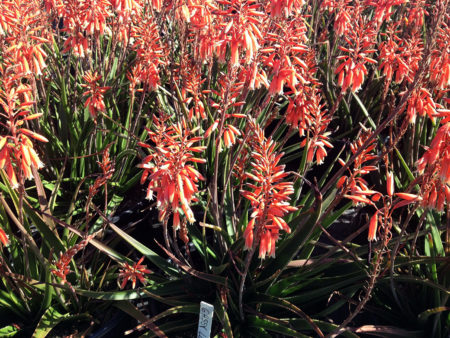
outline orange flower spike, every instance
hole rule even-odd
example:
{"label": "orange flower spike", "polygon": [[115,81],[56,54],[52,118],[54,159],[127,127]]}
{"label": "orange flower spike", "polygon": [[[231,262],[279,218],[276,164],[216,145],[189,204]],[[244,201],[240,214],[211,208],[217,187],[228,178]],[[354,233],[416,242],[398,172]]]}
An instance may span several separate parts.
{"label": "orange flower spike", "polygon": [[282,217],[288,213],[298,209],[289,205],[289,195],[294,192],[293,185],[291,182],[282,182],[282,179],[288,175],[284,171],[284,166],[278,164],[283,154],[277,154],[275,151],[276,144],[271,140],[266,139],[262,130],[254,121],[251,121],[251,129],[254,131],[250,141],[250,146],[253,151],[251,154],[253,161],[251,164],[253,168],[250,172],[245,173],[245,177],[255,182],[246,185],[253,191],[245,190],[241,191],[242,196],[250,201],[253,211],[250,216],[250,220],[244,233],[244,237],[246,240],[246,248],[249,249],[258,244],[253,241],[259,241],[259,258],[265,258],[266,254],[273,256],[275,255],[275,243],[279,236],[278,234],[280,229],[284,230],[289,233],[290,229]]}
{"label": "orange flower spike", "polygon": [[96,116],[98,112],[105,111],[106,108],[103,99],[103,95],[106,91],[110,89],[110,87],[99,87],[97,82],[101,80],[101,75],[98,75],[97,72],[91,73],[93,72],[89,71],[83,76],[83,80],[88,83],[81,85],[89,90],[83,93],[83,96],[88,96],[84,106],[89,108],[89,112],[94,120],[95,121]]}
{"label": "orange flower spike", "polygon": [[358,91],[361,87],[368,72],[366,66],[366,62],[371,64],[377,61],[367,57],[367,54],[376,52],[372,48],[375,42],[376,32],[372,26],[364,23],[360,17],[356,16],[355,21],[355,26],[343,37],[348,47],[339,46],[339,49],[345,53],[337,58],[343,61],[337,68],[335,72],[338,76],[338,83],[342,86],[342,91],[346,91],[349,88],[354,92]]}
{"label": "orange flower spike", "polygon": [[[173,225],[176,229],[183,223],[180,219],[179,211],[183,209],[184,215],[189,222],[194,222],[195,218],[190,206],[191,202],[195,200],[194,194],[198,192],[197,183],[200,180],[205,180],[203,176],[186,162],[205,163],[206,159],[193,157],[193,153],[200,153],[205,150],[205,146],[194,146],[194,143],[201,141],[203,137],[188,137],[198,130],[198,127],[190,131],[185,123],[171,124],[165,122],[167,118],[163,116],[159,119],[154,118],[154,131],[148,130],[151,141],[155,143],[155,146],[145,146],[148,150],[153,151],[151,155],[147,156],[139,166],[144,169],[141,181],[142,184],[148,177],[149,181],[147,192],[149,199],[155,192],[157,199],[157,206],[159,210],[159,219],[162,221],[168,217],[173,213]],[[185,239],[187,238],[187,233],[178,233]]]}

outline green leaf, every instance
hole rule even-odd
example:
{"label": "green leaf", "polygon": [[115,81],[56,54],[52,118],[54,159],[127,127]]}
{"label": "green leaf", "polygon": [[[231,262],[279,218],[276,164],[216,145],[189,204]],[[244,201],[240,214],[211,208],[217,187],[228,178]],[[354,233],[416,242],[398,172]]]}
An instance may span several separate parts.
{"label": "green leaf", "polygon": [[[314,323],[324,332],[330,333],[331,332],[335,331],[339,326],[334,324],[323,321],[318,320],[314,320]],[[295,329],[300,330],[305,330],[309,329],[310,325],[309,324],[306,320],[302,319],[296,319],[289,319],[289,322]],[[344,336],[342,337],[353,338],[358,338],[359,336],[349,331],[346,331],[341,333],[339,337]]]}
{"label": "green leaf", "polygon": [[260,304],[268,304],[273,306],[282,308],[292,312],[297,315],[304,318],[310,325],[310,329],[314,330],[317,334],[324,335],[317,326],[309,316],[305,314],[302,310],[293,304],[283,299],[264,294],[256,294],[254,300],[249,302],[254,302]]}
{"label": "green leaf", "polygon": [[[187,330],[190,329],[194,328],[197,326],[197,322],[193,321],[190,319],[184,319],[180,320],[172,320],[169,322],[158,326],[159,329],[166,334],[169,333],[177,333],[179,334],[174,336],[179,336],[188,335],[191,331]],[[142,335],[141,337],[157,337],[154,333],[149,331]]]}
{"label": "green leaf", "polygon": [[426,310],[427,311],[424,311],[418,315],[418,319],[421,321],[425,321],[428,317],[434,314],[440,313],[446,311],[450,311],[450,307],[440,306],[442,307],[438,307]]}
{"label": "green leaf", "polygon": [[308,336],[302,334],[288,327],[290,323],[286,322],[283,325],[281,321],[275,321],[267,319],[263,319],[256,316],[249,316],[246,323],[248,327],[257,328],[262,328],[267,330],[285,335],[292,337],[296,337],[307,338]]}
{"label": "green leaf", "polygon": [[259,281],[265,280],[276,274],[277,272],[282,271],[304,245],[308,240],[312,232],[321,213],[321,202],[320,206],[316,208],[315,213],[308,217],[305,223],[304,219],[308,216],[300,215],[291,222],[296,224],[294,233],[290,236],[284,239],[277,251],[277,257],[269,259],[261,274],[257,277]]}
{"label": "green leaf", "polygon": [[75,288],[76,293],[83,296],[95,299],[117,301],[139,299],[147,298],[151,298],[153,293],[154,294],[161,297],[166,296],[171,296],[175,301],[177,295],[183,294],[185,285],[186,287],[185,281],[181,280],[176,280],[163,283],[155,283],[142,288],[132,289],[128,290],[114,291],[110,291],[106,292],[102,291],[93,291]]}
{"label": "green leaf", "polygon": [[108,221],[109,226],[121,237],[128,243],[146,257],[153,263],[161,269],[166,272],[175,276],[179,275],[178,271],[156,253],[138,241],[118,227],[112,223]]}
{"label": "green leaf", "polygon": [[3,337],[12,337],[16,335],[16,334],[20,332],[20,330],[14,326],[13,325],[9,325],[2,328],[0,328],[0,336]]}
{"label": "green leaf", "polygon": [[33,338],[43,338],[47,336],[54,327],[62,321],[73,316],[69,313],[65,314],[64,315],[60,313],[52,307],[49,307],[42,316],[33,334]]}
{"label": "green leaf", "polygon": [[233,338],[233,333],[232,328],[228,314],[221,301],[220,302],[220,297],[217,297],[214,307],[214,310],[218,318],[222,325],[226,335],[229,338]]}

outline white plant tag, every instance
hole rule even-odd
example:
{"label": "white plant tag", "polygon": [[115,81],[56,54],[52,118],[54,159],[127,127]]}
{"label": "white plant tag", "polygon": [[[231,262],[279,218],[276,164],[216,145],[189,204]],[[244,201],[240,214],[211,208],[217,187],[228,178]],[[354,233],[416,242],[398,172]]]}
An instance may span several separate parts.
{"label": "white plant tag", "polygon": [[214,306],[208,303],[202,301],[200,304],[199,323],[198,325],[197,338],[210,338],[210,335],[212,322],[214,311]]}

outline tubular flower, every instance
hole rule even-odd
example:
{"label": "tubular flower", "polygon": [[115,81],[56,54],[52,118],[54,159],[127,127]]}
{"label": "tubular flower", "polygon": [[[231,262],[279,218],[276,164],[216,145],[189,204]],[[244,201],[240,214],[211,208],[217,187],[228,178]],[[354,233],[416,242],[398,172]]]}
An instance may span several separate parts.
{"label": "tubular flower", "polygon": [[216,47],[219,43],[219,36],[224,17],[225,16],[217,15],[213,16],[212,11],[217,9],[213,3],[207,0],[189,0],[186,5],[180,6],[176,13],[180,20],[188,23],[189,35],[193,42],[192,46],[193,50],[194,60],[197,61],[206,62],[212,58]]}
{"label": "tubular flower", "polygon": [[223,10],[218,10],[217,13],[227,19],[223,26],[219,39],[220,43],[217,50],[220,59],[225,60],[228,45],[231,51],[231,57],[230,62],[232,66],[237,66],[240,62],[240,53],[245,50],[246,54],[245,59],[245,63],[249,63],[255,56],[260,46],[260,42],[263,38],[259,28],[261,25],[261,19],[265,14],[257,9],[262,9],[260,4],[254,0],[218,0],[217,3],[221,4],[226,8]]}
{"label": "tubular flower", "polygon": [[93,38],[98,41],[99,37],[106,32],[110,33],[111,30],[107,22],[112,16],[111,2],[108,0],[84,0],[80,1],[74,0],[66,0],[62,6],[57,6],[58,15],[64,19],[64,28],[61,30],[67,32],[68,36],[64,44],[64,52],[72,51],[73,54],[80,57],[85,57],[90,51],[90,39]]}
{"label": "tubular flower", "polygon": [[[439,30],[436,41],[437,48],[433,51],[431,56],[430,71],[430,78],[436,85],[438,90],[444,90],[450,86],[450,44],[447,42],[450,41],[450,28],[444,20],[443,25]],[[447,22],[450,21],[450,16],[447,14]]]}
{"label": "tubular flower", "polygon": [[[407,102],[407,106],[406,113],[408,117],[408,121],[414,124],[416,119],[417,115],[422,116],[427,115],[433,122],[438,114],[437,109],[443,107],[439,104],[435,103],[431,94],[428,90],[422,87],[415,90],[413,92],[410,96]],[[402,96],[405,92],[401,93]]]}
{"label": "tubular flower", "polygon": [[122,279],[122,281],[120,284],[120,288],[123,289],[126,285],[130,279],[132,283],[132,288],[134,289],[136,285],[136,281],[138,280],[144,285],[146,284],[145,277],[144,279],[145,274],[149,274],[153,272],[145,267],[147,266],[142,264],[144,257],[142,257],[139,261],[131,266],[126,262],[122,264],[122,269],[119,270],[119,280]]}
{"label": "tubular flower", "polygon": [[304,0],[271,0],[270,3],[270,13],[271,17],[280,17],[287,18],[293,10],[294,11],[299,11],[304,4]]}
{"label": "tubular flower", "polygon": [[89,242],[96,234],[93,234],[88,236],[84,239],[65,252],[60,254],[60,258],[53,263],[54,267],[51,271],[53,274],[61,279],[62,284],[68,284],[73,291],[71,284],[67,280],[67,276],[70,272],[69,265],[72,259],[78,252],[86,247]]}
{"label": "tubular flower", "polygon": [[347,54],[336,57],[342,62],[337,68],[335,72],[338,76],[338,83],[342,88],[343,92],[350,88],[354,92],[358,91],[361,87],[365,77],[368,73],[366,66],[367,63],[376,64],[377,61],[367,56],[367,55],[375,52],[377,50],[373,49],[375,32],[373,28],[370,24],[364,24],[360,18],[358,25],[357,25],[343,37],[348,46],[339,46],[338,48]]}
{"label": "tubular flower", "polygon": [[[327,114],[327,111],[323,109],[323,105],[319,104],[320,97],[317,95],[311,98],[312,102],[311,107],[310,105],[311,110],[307,119],[305,119],[306,123],[309,124],[307,131],[309,138],[307,153],[307,162],[312,163],[315,155],[317,164],[322,164],[327,154],[326,148],[333,148],[332,144],[329,141],[330,132],[326,131],[331,119]],[[303,147],[307,144],[308,138],[305,138],[299,146]],[[304,130],[299,128],[300,136],[303,136]]]}
{"label": "tubular flower", "polygon": [[271,68],[272,78],[269,89],[269,94],[283,94],[285,84],[291,89],[294,94],[298,94],[297,85],[305,85],[312,82],[316,82],[312,75],[315,65],[311,64],[310,60],[305,60],[309,55],[310,49],[304,44],[307,40],[306,33],[307,30],[301,15],[292,20],[284,27],[279,27],[275,32],[267,34],[266,41],[267,46],[261,49],[261,59],[264,65]]}
{"label": "tubular flower", "polygon": [[52,38],[47,28],[46,16],[42,14],[40,1],[32,0],[28,1],[16,0],[13,1],[2,1],[0,4],[0,38],[3,30],[4,35],[5,45],[0,54],[7,63],[14,66],[14,72],[23,76],[31,74],[36,76],[41,75],[43,71],[47,66],[45,62],[47,56],[42,45],[51,43]]}
{"label": "tubular flower", "polygon": [[87,99],[85,103],[85,107],[88,107],[90,113],[95,122],[97,113],[105,110],[105,105],[103,99],[103,95],[106,91],[110,89],[110,87],[98,87],[98,81],[101,80],[101,75],[98,75],[97,72],[91,73],[93,72],[89,71],[83,76],[83,80],[86,81],[86,84],[82,84],[83,87],[87,88],[87,91],[83,93],[83,96],[87,96]]}
{"label": "tubular flower", "polygon": [[334,30],[338,36],[346,35],[350,31],[352,27],[352,17],[356,15],[354,7],[350,4],[353,0],[326,0],[321,3],[321,9],[326,10],[327,8],[329,13],[335,13],[334,24]]}
{"label": "tubular flower", "polygon": [[37,119],[43,114],[31,114],[28,109],[34,102],[30,99],[31,88],[25,84],[20,84],[16,87],[15,79],[11,76],[7,76],[3,82],[3,88],[0,86],[0,107],[4,110],[0,114],[2,125],[7,128],[8,134],[0,136],[0,168],[5,170],[11,185],[14,189],[25,180],[33,177],[31,166],[33,165],[36,169],[44,167],[33,146],[31,138],[41,142],[49,141],[43,136],[33,131],[23,127],[26,121]]}
{"label": "tubular flower", "polygon": [[5,231],[1,228],[0,229],[0,244],[4,246],[7,246],[9,244],[9,240],[8,236]]}
{"label": "tubular flower", "polygon": [[429,15],[428,11],[425,9],[430,5],[426,3],[426,0],[413,0],[409,2],[409,6],[407,10],[407,14],[406,15],[408,19],[407,20],[408,25],[414,29],[414,30],[418,30],[422,29],[424,22],[425,17]]}
{"label": "tubular flower", "polygon": [[[226,148],[228,148],[235,144],[241,133],[232,123],[224,123],[235,118],[239,119],[241,118],[245,118],[245,115],[238,112],[233,112],[233,109],[239,109],[245,102],[236,100],[241,94],[244,87],[244,82],[237,82],[227,81],[227,78],[224,76],[218,79],[218,83],[220,84],[220,91],[216,90],[211,90],[210,92],[217,95],[219,104],[211,100],[209,107],[216,108],[219,118],[215,120],[211,126],[205,131],[205,138],[209,137],[217,128],[220,124],[221,119],[223,118],[223,127],[220,135],[217,136],[216,141],[218,145],[223,135],[223,141]],[[222,107],[229,107],[232,113],[226,113]]]}
{"label": "tubular flower", "polygon": [[[375,140],[373,140],[355,160],[353,164],[354,167],[352,171],[349,169],[350,175],[341,177],[337,183],[337,187],[343,190],[344,197],[351,199],[355,205],[359,203],[373,205],[374,207],[374,202],[378,200],[381,194],[379,192],[369,189],[368,184],[362,177],[372,171],[376,171],[379,169],[375,166],[364,163],[368,162],[377,158],[377,156],[372,153],[376,146]],[[354,155],[370,136],[372,132],[367,130],[353,143],[350,146],[351,151]],[[340,165],[345,165],[345,162],[340,159],[339,160]]]}
{"label": "tubular flower", "polygon": [[140,81],[147,85],[149,90],[155,90],[160,83],[159,70],[159,66],[164,64],[163,57],[164,56],[163,49],[161,45],[157,27],[153,20],[153,16],[145,19],[137,18],[135,24],[133,24],[131,35],[134,39],[134,42],[132,48],[137,54],[137,62],[133,70],[134,75],[139,77]]}
{"label": "tubular flower", "polygon": [[207,79],[202,77],[200,66],[194,62],[188,60],[188,54],[182,60],[179,65],[175,79],[180,81],[182,85],[181,94],[185,103],[189,110],[188,116],[190,121],[195,116],[196,120],[206,119],[205,107],[202,100],[203,96],[201,89],[202,85]]}
{"label": "tubular flower", "polygon": [[387,33],[380,33],[383,35],[387,35],[387,40],[382,42],[379,47],[380,51],[380,61],[379,69],[382,69],[384,74],[390,82],[395,74],[394,81],[400,83],[404,80],[412,82],[415,74],[419,68],[419,63],[422,57],[422,53],[423,49],[422,44],[422,40],[418,34],[414,34],[410,39],[402,39],[397,36],[398,31],[396,29],[398,22],[388,28]]}
{"label": "tubular flower", "polygon": [[406,0],[368,0],[367,2],[366,0],[366,5],[370,6],[375,8],[374,19],[376,21],[380,23],[384,21],[388,21],[390,17],[393,13],[392,7],[400,5],[408,1]]}
{"label": "tubular flower", "polygon": [[254,133],[251,140],[250,145],[253,151],[251,155],[253,159],[251,172],[246,172],[245,176],[253,182],[247,184],[251,190],[242,190],[241,194],[250,201],[253,211],[250,216],[250,220],[244,232],[245,244],[247,249],[253,248],[259,241],[259,258],[265,258],[266,254],[273,257],[275,256],[275,244],[279,236],[280,229],[290,233],[291,230],[282,217],[289,213],[297,210],[297,208],[289,205],[290,196],[294,191],[292,182],[284,182],[282,181],[288,174],[284,172],[284,166],[278,164],[283,154],[275,152],[276,143],[270,139],[266,139],[263,131],[253,120],[250,125]]}
{"label": "tubular flower", "polygon": [[418,170],[422,177],[421,191],[422,201],[422,205],[431,208],[435,208],[442,212],[445,202],[449,203],[450,199],[450,122],[447,122],[439,128],[434,138],[429,147],[417,163]]}
{"label": "tubular flower", "polygon": [[[197,184],[199,180],[204,180],[203,176],[191,165],[187,162],[202,163],[206,163],[205,159],[193,157],[193,153],[200,153],[204,151],[206,147],[202,146],[194,146],[194,144],[202,140],[202,137],[191,137],[198,129],[189,130],[185,122],[172,125],[166,126],[164,120],[160,121],[154,117],[155,131],[148,129],[150,140],[157,146],[153,147],[142,143],[140,145],[152,150],[152,153],[146,157],[138,167],[145,169],[141,178],[141,185],[148,179],[147,198],[152,199],[153,193],[156,192],[157,205],[159,212],[159,219],[164,223],[173,212],[175,230],[180,224],[179,219],[182,212],[190,224],[196,220],[190,206],[191,202],[195,200],[194,194],[198,191]],[[187,242],[188,238],[184,236],[183,240]],[[185,229],[181,229],[181,233],[185,233]],[[186,227],[182,221],[182,227]]]}
{"label": "tubular flower", "polygon": [[368,240],[369,241],[375,241],[377,240],[376,233],[377,235],[378,219],[378,215],[379,211],[377,210],[373,216],[371,218],[369,223]]}

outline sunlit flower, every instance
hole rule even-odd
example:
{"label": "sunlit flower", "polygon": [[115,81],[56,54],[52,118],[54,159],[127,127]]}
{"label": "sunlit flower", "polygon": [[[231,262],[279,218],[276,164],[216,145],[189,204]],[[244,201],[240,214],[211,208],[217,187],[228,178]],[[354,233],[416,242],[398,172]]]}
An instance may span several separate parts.
{"label": "sunlit flower", "polygon": [[5,27],[0,29],[5,35],[5,43],[1,52],[2,56],[2,61],[7,63],[14,67],[14,72],[23,76],[34,75],[42,75],[43,70],[47,67],[45,60],[48,54],[44,51],[44,44],[51,44],[52,37],[46,25],[46,18],[43,12],[42,14],[40,2],[35,0],[23,1],[14,0],[16,1],[2,1],[0,4],[0,27]]}
{"label": "sunlit flower", "polygon": [[371,241],[375,241],[377,240],[376,233],[377,235],[378,219],[378,215],[379,211],[377,210],[373,216],[371,218],[369,223],[368,240]]}
{"label": "sunlit flower", "polygon": [[[450,44],[447,42],[450,41],[450,28],[448,24],[444,21],[441,28],[439,29],[436,40],[436,47],[433,51],[431,56],[430,71],[430,78],[436,85],[439,90],[444,90],[450,86]],[[447,21],[448,23],[450,19],[450,15],[446,15]]]}
{"label": "sunlit flower", "polygon": [[[337,187],[342,190],[345,197],[353,201],[355,205],[359,203],[364,204],[373,205],[379,199],[381,194],[377,191],[370,189],[366,180],[361,177],[373,171],[377,171],[378,167],[366,163],[378,158],[373,153],[376,147],[376,143],[374,139],[358,156],[353,163],[353,170],[349,170],[349,176],[342,176],[337,183]],[[372,133],[371,130],[367,130],[358,136],[356,141],[350,145],[351,152],[354,154],[359,150]],[[340,165],[346,165],[343,160],[339,159]]]}
{"label": "sunlit flower", "polygon": [[97,82],[101,80],[101,75],[98,75],[97,72],[93,72],[89,71],[83,76],[83,80],[87,82],[81,85],[87,89],[87,91],[83,93],[83,96],[88,96],[85,103],[85,107],[88,107],[89,112],[94,120],[94,122],[98,112],[102,112],[105,111],[105,105],[103,99],[103,95],[106,91],[110,89],[110,87],[100,87]]}
{"label": "sunlit flower", "polygon": [[1,228],[0,229],[0,244],[2,244],[4,246],[8,246],[9,242],[9,240],[8,236],[5,231]]}
{"label": "sunlit flower", "polygon": [[265,15],[261,10],[261,6],[257,1],[253,0],[242,1],[240,0],[217,0],[218,3],[224,5],[224,9],[216,12],[220,15],[225,17],[227,21],[225,23],[218,42],[217,52],[220,59],[225,60],[227,46],[229,46],[231,53],[230,59],[231,65],[235,66],[239,65],[241,52],[245,51],[245,63],[249,63],[255,56],[260,46],[260,42],[263,38],[259,28],[261,20]]}
{"label": "sunlit flower", "polygon": [[[411,123],[415,123],[417,115],[422,116],[427,115],[433,122],[438,114],[437,109],[442,107],[441,105],[436,103],[433,98],[429,90],[425,88],[421,87],[413,91],[408,99],[406,113],[408,117],[408,121]],[[401,95],[405,94],[404,91]]]}
{"label": "sunlit flower", "polygon": [[375,32],[373,28],[370,24],[364,23],[362,19],[358,20],[355,20],[355,26],[343,37],[346,43],[346,46],[338,46],[338,48],[347,54],[336,57],[342,62],[337,68],[335,72],[338,76],[338,84],[342,87],[342,91],[346,91],[349,87],[354,92],[358,91],[361,87],[364,80],[368,73],[366,66],[367,63],[371,64],[375,64],[378,62],[367,55],[373,53],[376,51],[373,47],[374,43]]}
{"label": "sunlit flower", "polygon": [[288,174],[284,172],[284,166],[278,164],[284,153],[275,152],[276,143],[273,140],[265,138],[263,130],[254,122],[251,122],[251,128],[254,132],[250,145],[252,149],[252,170],[245,173],[246,177],[252,181],[248,186],[251,190],[244,190],[240,193],[250,201],[253,210],[250,216],[250,220],[244,232],[245,244],[246,248],[249,249],[256,245],[255,241],[259,243],[259,258],[265,258],[266,254],[272,257],[275,257],[275,244],[279,237],[280,229],[290,234],[291,230],[283,218],[286,214],[298,210],[289,204],[290,195],[294,192],[293,183],[282,181]]}
{"label": "sunlit flower", "polygon": [[353,5],[351,4],[353,0],[326,0],[321,3],[321,9],[328,9],[329,14],[334,12],[335,16],[334,21],[334,30],[338,36],[345,35],[351,30],[352,26],[352,20],[357,14]]}
{"label": "sunlit flower", "polygon": [[408,1],[409,0],[368,0],[367,2],[366,0],[366,5],[371,6],[375,8],[374,19],[376,21],[380,23],[383,21],[387,21],[393,13],[393,6],[397,6],[402,4]]}
{"label": "sunlit flower", "polygon": [[180,213],[183,212],[186,219],[191,223],[195,221],[194,215],[190,207],[191,202],[195,199],[195,195],[198,191],[197,182],[205,179],[189,162],[200,163],[206,163],[205,159],[193,157],[193,153],[200,153],[204,151],[206,147],[202,146],[194,146],[194,144],[202,140],[202,137],[198,137],[192,136],[198,129],[189,130],[185,122],[170,125],[166,125],[164,119],[161,121],[154,117],[155,131],[148,129],[150,140],[156,145],[153,147],[141,142],[141,146],[152,149],[152,153],[145,158],[138,166],[144,170],[141,180],[141,185],[148,179],[147,198],[152,199],[154,191],[156,193],[157,205],[159,212],[159,217],[160,221],[166,221],[172,212],[174,216],[174,226],[176,230],[179,225],[185,224],[179,221]]}
{"label": "sunlit flower", "polygon": [[155,90],[160,83],[159,66],[164,64],[163,58],[164,54],[160,41],[158,29],[152,16],[145,18],[135,18],[136,22],[132,27],[131,36],[135,39],[132,48],[137,54],[137,59],[133,71],[135,76],[138,76],[140,81],[147,85],[149,90]]}
{"label": "sunlit flower", "polygon": [[19,183],[23,183],[23,179],[31,179],[33,176],[31,167],[32,165],[37,169],[42,168],[43,164],[40,160],[33,146],[31,138],[41,142],[49,142],[45,137],[29,129],[23,127],[26,121],[38,119],[43,113],[31,114],[29,109],[34,103],[31,99],[31,90],[30,86],[16,83],[17,78],[9,74],[6,70],[7,76],[0,87],[0,106],[3,111],[0,115],[5,122],[1,122],[8,132],[8,134],[0,137],[0,169],[5,169],[11,185],[14,188],[18,187]]}

